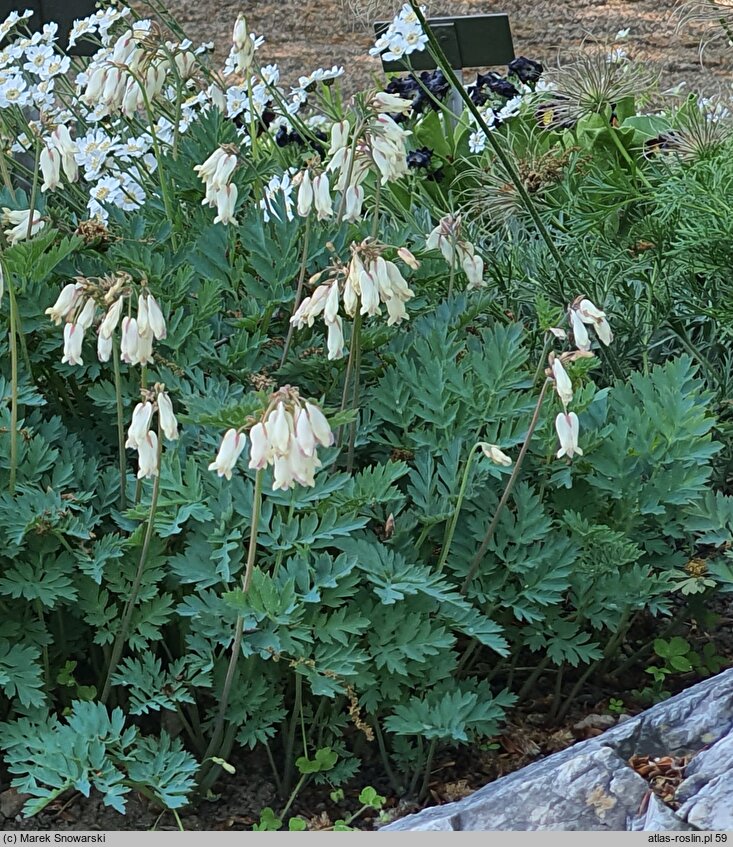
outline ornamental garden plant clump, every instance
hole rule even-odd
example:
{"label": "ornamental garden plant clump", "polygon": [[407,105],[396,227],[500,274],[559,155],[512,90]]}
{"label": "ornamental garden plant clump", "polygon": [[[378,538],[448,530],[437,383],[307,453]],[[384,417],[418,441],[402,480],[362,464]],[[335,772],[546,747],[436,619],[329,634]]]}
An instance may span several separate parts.
{"label": "ornamental garden plant clump", "polygon": [[[337,66],[286,83],[242,15],[234,21],[230,55],[221,69],[154,0],[150,18],[114,3],[73,25],[69,43],[94,45],[92,58],[73,58],[59,49],[54,24],[30,35],[28,14],[12,13],[0,27],[2,269],[0,407],[0,664],[3,770],[31,816],[92,794],[121,815],[140,799],[178,824],[256,760],[265,768],[276,799],[251,821],[259,829],[344,828],[375,820],[386,805],[426,802],[442,763],[466,752],[491,758],[507,724],[535,709],[546,713],[548,734],[585,708],[640,708],[731,662],[727,647],[704,646],[733,587],[731,368],[731,116],[724,102],[655,91],[631,59],[627,33],[551,72],[527,57],[460,87],[417,5],[405,4],[373,52],[407,60],[417,49],[433,52],[438,70],[395,76],[344,101]],[[334,814],[310,818],[302,797],[327,797]],[[464,111],[456,117],[445,104],[457,85]]]}

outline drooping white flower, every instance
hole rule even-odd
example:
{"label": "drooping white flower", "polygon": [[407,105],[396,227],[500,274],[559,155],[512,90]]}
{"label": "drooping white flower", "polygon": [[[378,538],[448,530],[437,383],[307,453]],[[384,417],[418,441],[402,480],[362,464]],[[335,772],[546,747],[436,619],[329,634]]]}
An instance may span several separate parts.
{"label": "drooping white flower", "polygon": [[60,183],[61,162],[62,158],[60,152],[56,149],[52,147],[44,147],[40,155],[40,167],[43,178],[43,182],[41,188],[42,192],[56,189]]}
{"label": "drooping white flower", "polygon": [[335,441],[335,437],[325,416],[321,410],[314,404],[306,401],[305,406],[313,433],[318,443],[325,447],[332,446]]}
{"label": "drooping white flower", "polygon": [[144,439],[150,427],[153,413],[153,405],[148,401],[138,403],[134,409],[130,425],[128,429],[125,447],[130,448],[137,449],[139,445]]}
{"label": "drooping white flower", "polygon": [[108,310],[100,326],[99,331],[99,336],[107,339],[111,338],[118,325],[121,315],[124,302],[124,298],[119,297]]}
{"label": "drooping white flower", "polygon": [[238,192],[236,184],[232,183],[219,189],[216,193],[216,202],[217,214],[214,219],[214,223],[218,223],[238,225],[238,223],[234,216],[234,212],[237,200]]}
{"label": "drooping white flower", "polygon": [[165,319],[159,305],[153,295],[149,295],[147,300],[148,316],[148,320],[150,328],[155,338],[159,341],[165,339],[167,335],[167,331]]}
{"label": "drooping white flower", "polygon": [[345,195],[345,205],[343,219],[347,221],[355,222],[361,219],[363,203],[364,203],[364,190],[361,185],[349,185],[346,190]]}
{"label": "drooping white flower", "polygon": [[216,471],[218,476],[230,480],[232,476],[232,472],[238,458],[246,444],[246,436],[235,429],[231,428],[225,433],[215,460],[208,467],[209,470]]}
{"label": "drooping white flower", "polygon": [[81,285],[77,283],[68,283],[61,291],[57,300],[53,306],[46,309],[45,312],[56,325],[60,325],[63,319],[74,309],[83,289]]}
{"label": "drooping white flower", "polygon": [[572,459],[574,455],[583,455],[582,449],[578,446],[579,428],[579,423],[577,415],[572,412],[568,413],[567,412],[556,415],[555,426],[560,444],[560,448],[557,453],[557,458],[561,458],[565,456]]}
{"label": "drooping white flower", "polygon": [[122,318],[120,353],[121,360],[128,364],[136,364],[138,361],[138,356],[139,336],[137,322],[135,318],[127,316]]}
{"label": "drooping white flower", "polygon": [[76,323],[85,330],[89,328],[93,323],[96,311],[96,306],[94,301],[91,297],[86,299],[82,308],[76,319]]}
{"label": "drooping white flower", "polygon": [[313,200],[318,220],[323,220],[332,216],[333,212],[328,178],[327,174],[324,173],[317,176],[313,179]]}
{"label": "drooping white flower", "polygon": [[607,319],[606,313],[597,308],[590,300],[584,297],[577,305],[577,311],[580,318],[584,323],[593,326],[600,340],[607,346],[613,341],[613,335]]}
{"label": "drooping white flower", "polygon": [[250,68],[254,57],[255,49],[255,42],[248,31],[245,17],[243,14],[239,14],[236,20],[233,32],[233,51],[236,70],[242,74],[246,74]]}
{"label": "drooping white flower", "polygon": [[100,333],[98,333],[97,346],[97,354],[100,362],[108,362],[111,356],[113,348],[113,335],[105,336]]}
{"label": "drooping white flower", "polygon": [[506,467],[511,466],[513,460],[496,445],[485,442],[480,442],[479,446],[485,456],[491,460],[495,464]]}
{"label": "drooping white flower", "polygon": [[551,363],[551,368],[554,380],[555,388],[566,410],[573,397],[573,392],[572,383],[560,359],[556,356]]}
{"label": "drooping white flower", "polygon": [[373,98],[370,105],[376,112],[401,113],[405,114],[411,110],[413,104],[411,100],[399,96],[395,94],[384,92],[378,92]]}
{"label": "drooping white flower", "polygon": [[585,351],[589,351],[591,347],[591,342],[584,323],[576,310],[571,307],[569,314],[571,326],[575,343],[579,350]]}
{"label": "drooping white flower", "polygon": [[327,330],[327,348],[329,360],[335,360],[343,357],[344,353],[344,346],[343,325],[341,317],[337,315],[332,322],[326,322]]}
{"label": "drooping white flower", "polygon": [[68,323],[64,325],[64,347],[62,359],[62,364],[77,365],[83,365],[81,354],[84,335],[84,328],[78,324]]}
{"label": "drooping white flower", "polygon": [[249,433],[250,441],[251,445],[250,450],[250,459],[248,467],[251,469],[262,469],[266,467],[271,457],[271,448],[266,428],[262,422],[258,422],[251,429]]}
{"label": "drooping white flower", "polygon": [[462,262],[462,268],[468,280],[468,290],[479,287],[484,286],[483,277],[484,263],[482,258],[477,254],[472,255],[464,255]]}
{"label": "drooping white flower", "polygon": [[296,208],[299,216],[303,217],[307,217],[313,204],[314,195],[312,183],[309,170],[307,168],[302,174],[298,191]]}
{"label": "drooping white flower", "polygon": [[174,413],[171,401],[169,395],[165,392],[159,392],[157,397],[158,411],[160,426],[167,439],[171,441],[177,440],[179,436],[177,419]]}
{"label": "drooping white flower", "polygon": [[[3,210],[3,222],[11,226],[3,231],[11,246],[29,237],[29,222],[31,219],[31,210],[19,210],[15,211],[4,207]],[[33,210],[32,221],[30,228],[30,237],[35,236],[41,229],[45,227],[45,222],[42,218],[41,213],[37,210]]]}
{"label": "drooping white flower", "polygon": [[139,466],[137,476],[138,479],[148,478],[158,476],[158,438],[156,433],[150,429],[137,444]]}

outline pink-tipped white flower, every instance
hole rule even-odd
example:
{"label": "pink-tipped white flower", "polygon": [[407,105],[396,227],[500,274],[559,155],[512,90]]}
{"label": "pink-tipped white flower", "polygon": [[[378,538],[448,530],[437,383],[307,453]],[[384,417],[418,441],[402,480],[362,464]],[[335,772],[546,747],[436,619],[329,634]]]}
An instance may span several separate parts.
{"label": "pink-tipped white flower", "polygon": [[128,429],[125,447],[128,448],[137,449],[139,444],[143,441],[150,427],[153,413],[153,405],[148,401],[138,403],[134,409],[130,425]]}
{"label": "pink-tipped white flower", "polygon": [[419,269],[420,263],[411,251],[407,248],[405,246],[398,248],[397,253],[398,257],[409,267],[413,270]]}
{"label": "pink-tipped white flower", "polygon": [[350,124],[348,120],[343,120],[340,122],[334,123],[331,128],[331,136],[330,147],[328,153],[329,156],[333,156],[341,150],[348,148],[349,138]]}
{"label": "pink-tipped white flower", "polygon": [[288,453],[293,426],[292,415],[286,411],[284,403],[281,400],[277,405],[275,412],[271,416],[271,421],[268,417],[268,430],[271,434],[270,438],[272,446],[276,452],[283,455]]}
{"label": "pink-tipped white flower", "polygon": [[74,308],[84,288],[79,283],[68,283],[61,291],[57,300],[53,306],[46,309],[45,312],[56,325],[60,325],[63,319],[67,317]]}
{"label": "pink-tipped white flower", "polygon": [[343,220],[354,222],[359,221],[361,218],[364,199],[364,190],[361,185],[349,185],[346,190]]}
{"label": "pink-tipped white flower", "polygon": [[138,454],[138,469],[137,478],[140,479],[158,476],[158,439],[157,434],[150,429],[139,442],[137,446]]}
{"label": "pink-tipped white flower", "polygon": [[111,338],[119,323],[124,303],[124,299],[120,297],[109,308],[100,326],[99,331],[99,336],[107,339]]}
{"label": "pink-tipped white flower", "polygon": [[613,341],[613,335],[605,313],[599,309],[589,299],[582,299],[577,306],[577,312],[583,323],[591,325],[595,329],[596,333],[603,344],[607,346]]}
{"label": "pink-tipped white flower", "polygon": [[557,414],[555,425],[560,444],[560,448],[557,453],[557,459],[566,456],[571,459],[576,455],[583,456],[583,450],[578,446],[579,426],[578,416],[574,412],[566,413]]}
{"label": "pink-tipped white flower", "polygon": [[132,364],[149,365],[153,360],[153,334],[149,327],[145,333],[138,332],[138,342],[135,360]]}
{"label": "pink-tipped white flower", "polygon": [[561,400],[565,410],[573,398],[573,392],[572,383],[560,359],[556,357],[551,361],[551,368],[556,391]]}
{"label": "pink-tipped white flower", "polygon": [[340,316],[336,316],[334,320],[326,323],[327,329],[327,348],[329,360],[336,360],[342,358],[344,354],[344,345],[343,324]]}
{"label": "pink-tipped white flower", "polygon": [[178,424],[169,395],[165,392],[159,392],[157,396],[159,422],[161,429],[168,440],[171,441],[177,440],[179,436],[178,429]]}
{"label": "pink-tipped white flower", "polygon": [[401,113],[405,114],[411,110],[413,104],[412,100],[406,99],[394,94],[383,92],[378,92],[373,98],[371,102],[371,106],[376,112]]}
{"label": "pink-tipped white flower", "polygon": [[33,210],[32,219],[30,210],[13,210],[3,207],[3,222],[7,225],[11,225],[3,231],[11,246],[16,244],[21,241],[26,240],[29,236],[29,221],[30,223],[30,237],[35,236],[39,231],[45,227],[45,222],[42,218],[41,213],[37,210]]}
{"label": "pink-tipped white flower", "polygon": [[479,446],[485,456],[491,460],[495,464],[507,467],[512,465],[512,459],[497,446],[486,442],[480,442]]}
{"label": "pink-tipped white flower", "polygon": [[319,174],[313,181],[313,204],[316,210],[316,216],[320,222],[333,215],[333,207],[331,203],[331,190],[328,184],[328,174]]}
{"label": "pink-tipped white flower", "polygon": [[235,465],[246,444],[246,437],[243,433],[239,433],[236,429],[232,428],[225,433],[215,460],[207,467],[211,471],[216,471],[218,476],[230,480]]}
{"label": "pink-tipped white flower", "polygon": [[575,343],[579,350],[588,351],[591,349],[591,341],[584,323],[577,311],[571,307],[569,314],[571,326]]}
{"label": "pink-tipped white flower", "polygon": [[312,431],[318,443],[325,447],[329,447],[333,445],[335,441],[335,437],[325,416],[321,410],[313,403],[305,402],[305,409],[308,415]]}
{"label": "pink-tipped white flower", "polygon": [[149,326],[156,340],[160,341],[167,337],[167,331],[165,319],[159,305],[153,296],[149,294],[147,302]]}
{"label": "pink-tipped white flower", "polygon": [[465,255],[462,261],[462,268],[468,280],[468,290],[479,287],[484,286],[483,278],[484,264],[483,259],[477,254],[472,255]]}
{"label": "pink-tipped white flower", "polygon": [[64,325],[64,347],[62,361],[63,364],[76,365],[84,365],[81,354],[84,335],[84,328],[78,324],[68,323]]}
{"label": "pink-tipped white flower", "polygon": [[43,180],[41,191],[55,190],[60,183],[60,177],[62,157],[59,151],[52,147],[44,147],[40,155],[40,167]]}
{"label": "pink-tipped white flower", "polygon": [[249,433],[250,441],[250,459],[248,467],[251,469],[262,469],[266,467],[271,458],[271,448],[266,428],[262,422],[258,422],[251,429]]}
{"label": "pink-tipped white flower", "polygon": [[309,170],[307,168],[302,174],[298,191],[296,208],[299,216],[303,217],[307,217],[312,207],[314,199],[313,183],[312,183]]}
{"label": "pink-tipped white flower", "polygon": [[136,319],[126,316],[122,318],[121,333],[120,355],[122,361],[128,364],[136,364],[138,360],[139,332]]}
{"label": "pink-tipped white flower", "polygon": [[216,202],[217,214],[214,219],[214,223],[222,223],[226,225],[230,224],[239,225],[234,216],[234,212],[237,200],[238,190],[236,185],[233,183],[217,189],[216,196]]}
{"label": "pink-tipped white flower", "polygon": [[148,332],[149,327],[148,318],[148,310],[146,297],[141,293],[138,297],[138,306],[136,319],[137,321],[137,326],[139,335],[143,335]]}
{"label": "pink-tipped white flower", "polygon": [[81,310],[76,319],[76,323],[85,330],[91,327],[96,313],[96,304],[92,298],[87,298]]}

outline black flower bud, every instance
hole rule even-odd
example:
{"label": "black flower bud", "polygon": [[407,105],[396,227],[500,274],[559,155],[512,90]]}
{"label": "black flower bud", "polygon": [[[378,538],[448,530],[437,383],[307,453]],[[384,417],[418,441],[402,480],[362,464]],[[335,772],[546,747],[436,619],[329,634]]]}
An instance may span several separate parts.
{"label": "black flower bud", "polygon": [[543,66],[538,62],[521,56],[514,59],[508,66],[508,72],[518,77],[522,83],[536,83],[539,79],[543,71]]}

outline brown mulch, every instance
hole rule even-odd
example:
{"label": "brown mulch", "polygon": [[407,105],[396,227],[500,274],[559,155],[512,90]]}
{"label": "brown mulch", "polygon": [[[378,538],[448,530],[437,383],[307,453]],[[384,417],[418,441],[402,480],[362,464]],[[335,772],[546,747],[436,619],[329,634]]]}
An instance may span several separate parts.
{"label": "brown mulch", "polygon": [[[620,29],[631,28],[625,48],[632,58],[641,59],[649,69],[659,72],[666,87],[686,80],[688,88],[707,92],[730,83],[733,66],[733,51],[722,38],[709,42],[718,29],[684,24],[686,5],[676,0],[514,0],[510,3],[500,0],[437,0],[428,4],[432,16],[504,12],[510,15],[516,53],[537,59],[549,65],[572,57],[586,39],[613,40]],[[246,14],[251,30],[267,38],[260,54],[262,61],[279,63],[284,84],[296,83],[299,76],[320,67],[343,65],[347,68],[347,88],[364,87],[381,66],[366,53],[373,42],[371,22],[390,17],[402,3],[377,0],[278,0],[271,2],[243,0],[167,0],[170,9],[194,41],[215,41],[219,57],[228,53],[233,22],[239,12]],[[133,0],[142,11],[146,0]]]}

